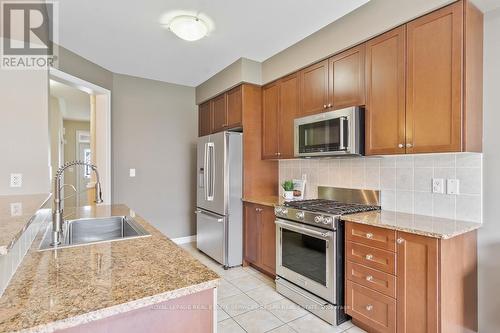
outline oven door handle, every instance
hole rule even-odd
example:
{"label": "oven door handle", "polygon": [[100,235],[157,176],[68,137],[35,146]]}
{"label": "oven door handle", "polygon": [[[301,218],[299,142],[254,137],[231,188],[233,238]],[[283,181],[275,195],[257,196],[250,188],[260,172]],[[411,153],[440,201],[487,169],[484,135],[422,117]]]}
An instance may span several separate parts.
{"label": "oven door handle", "polygon": [[298,227],[289,223],[279,220],[275,220],[275,224],[281,227],[289,230],[294,231],[311,236],[320,238],[325,240],[329,240],[333,237],[333,233],[328,231],[326,232],[322,232],[310,229],[306,227]]}

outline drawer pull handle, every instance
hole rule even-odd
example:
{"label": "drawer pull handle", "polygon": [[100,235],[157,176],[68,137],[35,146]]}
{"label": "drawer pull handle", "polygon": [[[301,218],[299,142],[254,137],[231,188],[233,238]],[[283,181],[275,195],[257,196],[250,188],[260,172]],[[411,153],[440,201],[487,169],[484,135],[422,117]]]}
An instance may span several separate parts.
{"label": "drawer pull handle", "polygon": [[372,260],[373,259],[373,255],[372,254],[368,254],[364,257],[368,260]]}
{"label": "drawer pull handle", "polygon": [[373,276],[369,275],[367,277],[366,275],[366,280],[370,282],[373,281]]}
{"label": "drawer pull handle", "polygon": [[365,307],[367,311],[372,311],[373,309],[373,305],[370,304]]}
{"label": "drawer pull handle", "polygon": [[404,239],[402,238],[398,238],[396,242],[399,244],[400,244],[404,243]]}
{"label": "drawer pull handle", "polygon": [[373,234],[371,233],[367,233],[366,236],[367,239],[372,239],[373,238]]}

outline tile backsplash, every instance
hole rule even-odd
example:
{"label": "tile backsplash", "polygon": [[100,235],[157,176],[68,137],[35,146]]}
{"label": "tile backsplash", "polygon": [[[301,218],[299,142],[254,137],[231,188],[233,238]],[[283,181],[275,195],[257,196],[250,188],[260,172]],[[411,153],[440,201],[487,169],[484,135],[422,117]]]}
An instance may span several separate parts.
{"label": "tile backsplash", "polygon": [[[279,162],[280,185],[284,179],[301,179],[302,175],[306,175],[306,198],[317,198],[317,186],[325,186],[381,190],[381,201],[382,209],[396,211],[477,222],[482,222],[482,154],[474,153],[463,153],[449,154],[438,154],[366,157],[350,158],[283,160]],[[460,179],[460,190],[459,195],[446,195],[446,179]],[[445,194],[438,194],[432,193],[432,178],[443,178],[445,183]]]}

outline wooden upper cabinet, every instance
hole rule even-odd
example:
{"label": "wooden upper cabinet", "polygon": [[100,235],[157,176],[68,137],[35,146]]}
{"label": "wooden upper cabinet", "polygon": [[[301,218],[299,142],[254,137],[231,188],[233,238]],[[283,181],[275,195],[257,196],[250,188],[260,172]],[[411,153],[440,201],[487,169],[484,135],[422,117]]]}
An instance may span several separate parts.
{"label": "wooden upper cabinet", "polygon": [[299,115],[300,101],[300,82],[298,73],[294,73],[280,80],[280,104],[279,121],[280,119],[279,128],[279,158],[283,159],[288,158],[294,158],[294,119]]}
{"label": "wooden upper cabinet", "polygon": [[438,239],[434,238],[401,232],[398,232],[397,261],[397,333],[435,333],[439,332],[438,324],[439,320],[439,247]]}
{"label": "wooden upper cabinet", "polygon": [[202,136],[208,135],[212,133],[212,116],[211,101],[208,101],[204,103],[199,105],[199,119],[198,117],[199,125],[199,131],[198,135],[201,137]]}
{"label": "wooden upper cabinet", "polygon": [[226,94],[222,94],[212,99],[213,127],[213,132],[217,132],[223,130],[227,125],[227,107]]}
{"label": "wooden upper cabinet", "polygon": [[332,57],[329,60],[329,101],[327,106],[335,109],[339,109],[352,106],[365,105],[365,45],[362,44]]}
{"label": "wooden upper cabinet", "polygon": [[308,67],[299,72],[300,78],[301,101],[300,114],[305,115],[313,114],[323,112],[328,108],[328,73],[329,75],[328,66],[328,60],[323,61]]}
{"label": "wooden upper cabinet", "polygon": [[462,151],[462,107],[463,97],[462,93],[463,83],[462,77],[463,69],[463,3],[460,1],[452,5],[443,8],[413,21],[407,24],[407,90],[406,121],[407,153],[443,152]]}
{"label": "wooden upper cabinet", "polygon": [[227,123],[226,127],[229,128],[241,127],[242,123],[242,87],[241,85],[235,88],[234,88],[226,93],[227,95]]}
{"label": "wooden upper cabinet", "polygon": [[278,127],[279,123],[280,95],[280,86],[277,81],[263,87],[262,94],[263,105],[262,114],[262,159],[274,159],[278,158],[279,148],[279,134]]}
{"label": "wooden upper cabinet", "polygon": [[405,133],[405,57],[406,44],[405,26],[401,26],[371,40],[366,43],[366,99],[365,122],[365,155],[396,154],[405,153],[405,146],[406,142]]}

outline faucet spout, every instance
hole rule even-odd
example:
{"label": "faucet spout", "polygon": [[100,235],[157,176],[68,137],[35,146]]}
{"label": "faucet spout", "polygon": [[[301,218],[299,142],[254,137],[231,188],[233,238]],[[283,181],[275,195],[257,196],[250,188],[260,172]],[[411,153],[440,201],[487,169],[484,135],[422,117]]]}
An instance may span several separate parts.
{"label": "faucet spout", "polygon": [[54,203],[52,211],[52,241],[51,246],[56,246],[61,244],[61,240],[63,229],[64,222],[61,193],[62,188],[66,185],[61,185],[61,178],[64,173],[66,169],[72,166],[86,166],[92,169],[96,176],[95,193],[95,203],[99,204],[103,202],[102,197],[102,193],[100,180],[98,171],[96,165],[83,161],[73,161],[66,163],[58,169],[54,178]]}

